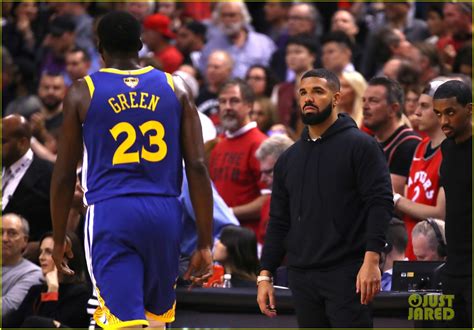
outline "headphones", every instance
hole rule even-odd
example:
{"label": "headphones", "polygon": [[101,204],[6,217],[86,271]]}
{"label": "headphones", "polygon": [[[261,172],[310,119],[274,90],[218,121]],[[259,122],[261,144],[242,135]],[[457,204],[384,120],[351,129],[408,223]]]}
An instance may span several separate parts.
{"label": "headphones", "polygon": [[436,238],[438,242],[437,252],[440,257],[446,257],[447,255],[447,245],[444,240],[438,225],[437,225],[436,221],[435,221],[431,219],[426,219],[425,221],[430,224],[430,225],[433,229],[435,233]]}

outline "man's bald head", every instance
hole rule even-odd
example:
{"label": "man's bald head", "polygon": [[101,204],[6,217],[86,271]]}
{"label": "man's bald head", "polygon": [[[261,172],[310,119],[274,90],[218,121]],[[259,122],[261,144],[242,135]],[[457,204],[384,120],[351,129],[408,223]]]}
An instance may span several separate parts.
{"label": "man's bald head", "polygon": [[13,135],[18,138],[26,138],[30,140],[32,136],[31,128],[27,120],[22,116],[16,114],[12,114],[2,119],[2,124],[4,132],[7,126],[10,128]]}
{"label": "man's bald head", "polygon": [[10,115],[2,119],[2,132],[3,130],[2,139],[2,158],[3,166],[7,168],[17,161],[27,152],[30,147],[31,131],[29,124],[25,118],[16,114],[14,115]]}

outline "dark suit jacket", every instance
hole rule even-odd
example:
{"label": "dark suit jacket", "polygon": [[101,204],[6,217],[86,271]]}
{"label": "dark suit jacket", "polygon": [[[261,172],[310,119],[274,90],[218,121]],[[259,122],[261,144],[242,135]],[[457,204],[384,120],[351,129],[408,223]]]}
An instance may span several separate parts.
{"label": "dark suit jacket", "polygon": [[50,185],[53,168],[53,164],[34,155],[33,161],[20,182],[14,193],[11,197],[3,213],[14,213],[19,214],[28,220],[30,227],[30,241],[36,241],[46,232],[52,230],[52,225],[50,207]]}

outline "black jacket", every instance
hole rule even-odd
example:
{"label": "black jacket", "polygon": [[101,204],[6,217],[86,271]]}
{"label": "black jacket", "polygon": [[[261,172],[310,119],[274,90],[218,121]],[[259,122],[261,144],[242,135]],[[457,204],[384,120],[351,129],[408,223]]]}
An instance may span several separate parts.
{"label": "black jacket", "polygon": [[28,220],[30,227],[30,241],[37,241],[46,232],[50,231],[52,227],[50,208],[50,185],[53,168],[53,164],[40,158],[35,155],[32,162],[9,201],[3,213],[14,213],[19,214]]}
{"label": "black jacket", "polygon": [[348,115],[342,114],[332,126],[316,142],[310,139],[306,128],[300,140],[283,153],[275,164],[269,224],[267,230],[261,263],[263,269],[273,272],[280,264],[286,249],[289,268],[300,269],[327,269],[362,260],[366,251],[382,252],[385,242],[384,233],[393,213],[392,191],[388,167],[382,149],[376,140],[358,129],[355,123]]}
{"label": "black jacket", "polygon": [[89,324],[90,319],[86,308],[87,302],[91,295],[91,290],[85,283],[62,283],[59,285],[58,300],[50,301],[41,301],[41,294],[47,292],[47,285],[43,284],[35,285],[31,287],[22,303],[17,310],[8,315],[3,321],[3,327],[20,327],[25,320],[31,316],[40,316],[49,318],[60,322],[63,326],[75,328],[86,328]]}

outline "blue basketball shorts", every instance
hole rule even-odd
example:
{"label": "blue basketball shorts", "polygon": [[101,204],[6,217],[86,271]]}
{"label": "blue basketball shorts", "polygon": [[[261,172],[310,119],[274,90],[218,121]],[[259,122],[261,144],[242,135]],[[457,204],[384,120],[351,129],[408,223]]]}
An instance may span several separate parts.
{"label": "blue basketball shorts", "polygon": [[94,318],[99,326],[108,328],[149,325],[147,318],[164,322],[174,322],[175,296],[174,286],[178,275],[179,245],[182,228],[182,208],[178,198],[174,197],[132,195],[108,199],[89,206],[86,217],[84,241],[88,268],[99,302]]}

